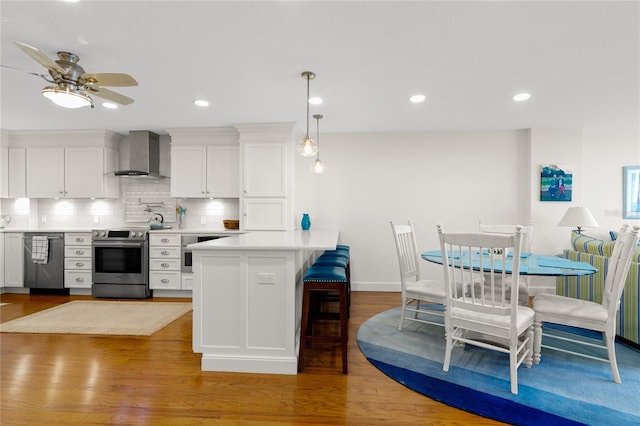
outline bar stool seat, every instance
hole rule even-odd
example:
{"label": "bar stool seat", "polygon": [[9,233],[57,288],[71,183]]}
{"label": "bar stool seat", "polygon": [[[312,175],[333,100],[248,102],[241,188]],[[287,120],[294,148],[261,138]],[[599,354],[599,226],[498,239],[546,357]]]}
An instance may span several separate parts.
{"label": "bar stool seat", "polygon": [[[313,265],[307,271],[303,279],[303,297],[298,368],[299,373],[304,370],[304,357],[307,342],[321,341],[341,343],[342,361],[342,374],[347,374],[348,313],[347,294],[347,286],[348,282],[345,267]],[[312,313],[310,307],[312,293],[338,293],[339,311],[335,313]],[[314,324],[319,320],[339,321],[339,335],[318,335],[314,333]]]}

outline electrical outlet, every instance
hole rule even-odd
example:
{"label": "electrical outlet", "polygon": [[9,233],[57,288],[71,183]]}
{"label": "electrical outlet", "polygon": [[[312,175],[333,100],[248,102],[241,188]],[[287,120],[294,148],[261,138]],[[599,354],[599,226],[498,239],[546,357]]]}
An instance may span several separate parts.
{"label": "electrical outlet", "polygon": [[98,215],[94,215],[93,218],[93,222],[94,224],[98,224],[99,222],[99,217]]}
{"label": "electrical outlet", "polygon": [[261,284],[275,284],[275,273],[259,273],[258,276],[258,282]]}
{"label": "electrical outlet", "polygon": [[41,223],[46,223],[47,221],[47,216],[45,215],[41,215]]}
{"label": "electrical outlet", "polygon": [[200,215],[200,224],[202,225],[206,225],[206,216],[202,215],[201,217]]}

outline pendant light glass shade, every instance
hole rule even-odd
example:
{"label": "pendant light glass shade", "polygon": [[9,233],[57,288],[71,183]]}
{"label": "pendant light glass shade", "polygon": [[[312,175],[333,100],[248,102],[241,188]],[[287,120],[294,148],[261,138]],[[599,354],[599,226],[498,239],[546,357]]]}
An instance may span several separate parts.
{"label": "pendant light glass shade", "polygon": [[301,74],[307,81],[306,111],[307,114],[306,119],[306,132],[305,136],[302,141],[297,144],[297,151],[301,156],[306,157],[311,157],[317,154],[318,149],[316,143],[309,135],[309,91],[310,79],[315,78],[315,74],[310,71],[306,71]]}
{"label": "pendant light glass shade", "polygon": [[320,160],[319,153],[319,120],[324,116],[317,114],[312,117],[316,120],[317,132],[316,139],[317,145],[317,149],[316,158],[311,167],[312,173],[316,174],[320,174],[324,173],[325,169],[324,163]]}
{"label": "pendant light glass shade", "polygon": [[92,99],[87,95],[77,90],[70,89],[69,87],[62,88],[55,86],[46,86],[42,91],[42,95],[56,104],[66,108],[79,108],[93,105]]}

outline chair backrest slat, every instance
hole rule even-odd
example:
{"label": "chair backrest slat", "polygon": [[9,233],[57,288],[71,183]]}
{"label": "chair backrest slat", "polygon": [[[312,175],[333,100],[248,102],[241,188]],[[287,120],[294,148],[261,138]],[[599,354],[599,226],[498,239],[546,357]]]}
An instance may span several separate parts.
{"label": "chair backrest slat", "polygon": [[420,280],[420,274],[418,260],[418,253],[413,223],[409,220],[408,225],[396,224],[392,220],[390,223],[393,234],[398,257],[401,279],[402,290],[404,291],[405,283],[409,280]]}
{"label": "chair backrest slat", "polygon": [[[515,317],[518,298],[520,254],[523,234],[521,225],[513,226],[511,233],[445,233],[442,225],[437,225],[443,259],[444,274],[447,287],[447,303],[451,308],[459,307],[474,311]],[[505,280],[510,273],[512,280]],[[512,328],[515,321],[510,321]]]}

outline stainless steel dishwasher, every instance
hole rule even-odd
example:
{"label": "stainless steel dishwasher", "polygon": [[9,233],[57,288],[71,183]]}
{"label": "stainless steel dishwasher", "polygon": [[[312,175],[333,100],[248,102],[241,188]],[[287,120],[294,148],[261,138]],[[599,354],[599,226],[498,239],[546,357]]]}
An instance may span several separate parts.
{"label": "stainless steel dishwasher", "polygon": [[[34,289],[64,289],[64,234],[51,232],[30,232],[24,234],[24,242],[23,246],[24,260],[24,287]],[[34,246],[33,237],[46,237],[46,242],[48,249],[44,260],[41,252],[34,258]]]}

